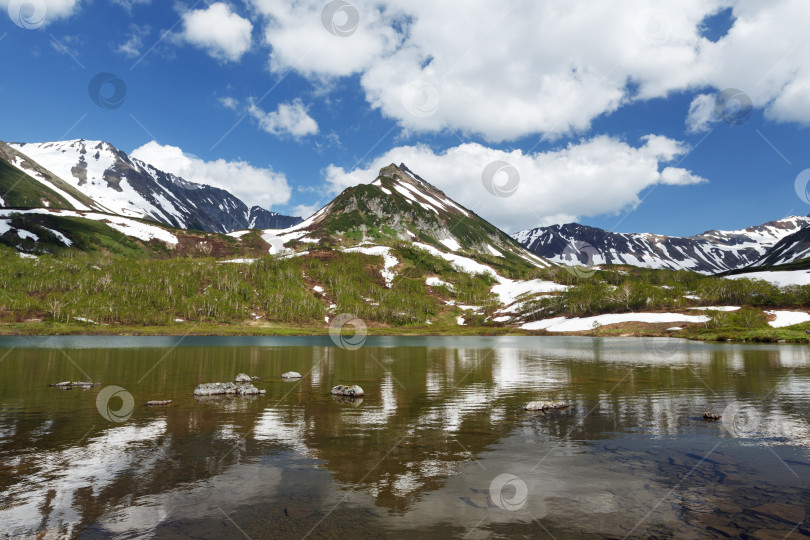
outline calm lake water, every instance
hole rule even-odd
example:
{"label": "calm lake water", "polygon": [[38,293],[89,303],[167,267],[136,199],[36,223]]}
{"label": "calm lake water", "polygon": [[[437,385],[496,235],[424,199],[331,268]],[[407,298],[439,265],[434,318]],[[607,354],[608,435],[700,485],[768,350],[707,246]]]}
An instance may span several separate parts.
{"label": "calm lake water", "polygon": [[[722,345],[662,339],[595,339],[579,337],[461,338],[371,338],[355,352],[334,347],[329,338],[187,338],[69,337],[65,338],[3,338],[0,342],[0,537],[23,538],[588,538],[687,538],[750,534],[769,539],[810,533],[810,348],[786,345]],[[198,383],[232,380],[240,371],[263,379],[254,383],[266,396],[196,399],[192,393]],[[336,402],[329,394],[335,384],[360,384],[367,394],[361,402]],[[571,408],[550,413],[524,412],[521,407],[531,400],[565,400]],[[65,391],[47,386],[60,381],[93,379],[102,386]],[[169,408],[146,408],[146,400],[174,399]],[[305,376],[300,381],[283,382],[280,374],[296,370]],[[725,414],[718,423],[702,420],[704,410]]]}

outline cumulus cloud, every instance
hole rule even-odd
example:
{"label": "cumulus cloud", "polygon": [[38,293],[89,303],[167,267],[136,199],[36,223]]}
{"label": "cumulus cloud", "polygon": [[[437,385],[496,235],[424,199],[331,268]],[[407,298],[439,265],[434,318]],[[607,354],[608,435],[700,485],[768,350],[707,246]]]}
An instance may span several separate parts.
{"label": "cumulus cloud", "polygon": [[[366,168],[348,171],[333,165],[326,168],[326,183],[331,194],[350,186],[373,181],[380,168],[391,163],[404,163],[412,170],[444,191],[454,199],[509,232],[546,224],[574,221],[580,217],[616,213],[639,204],[639,193],[646,188],[658,184],[683,186],[707,181],[685,169],[666,165],[689,151],[683,143],[659,135],[647,135],[637,147],[610,136],[599,136],[555,150],[527,155],[520,150],[509,152],[490,148],[476,143],[457,146],[438,154],[425,146],[405,146],[392,149],[376,159]],[[496,197],[484,188],[482,177],[483,169],[492,161],[504,161],[515,167],[521,177],[517,191],[511,197]],[[506,179],[496,176],[493,181],[500,184]]]}
{"label": "cumulus cloud", "polygon": [[210,185],[227,190],[241,199],[249,206],[258,205],[269,209],[274,205],[284,205],[290,201],[291,191],[285,175],[268,168],[257,168],[244,161],[228,161],[221,159],[213,161],[206,161],[190,154],[184,153],[180,148],[152,141],[130,152],[131,156],[152,165],[162,171],[171,173],[192,182]]}
{"label": "cumulus cloud", "polygon": [[0,8],[11,17],[15,24],[20,23],[24,26],[29,23],[31,28],[46,25],[57,20],[70,17],[79,10],[81,0],[42,0],[36,3],[17,0],[0,0]]}
{"label": "cumulus cloud", "polygon": [[[358,75],[369,104],[408,130],[434,132],[446,129],[478,134],[492,141],[511,140],[538,132],[550,138],[588,130],[593,120],[630,103],[663,97],[673,92],[694,91],[709,95],[730,87],[742,89],[771,121],[810,123],[810,40],[804,39],[810,18],[810,4],[804,0],[747,1],[743,0],[640,0],[496,2],[485,0],[442,2],[427,0],[351,0],[359,21],[356,31],[341,38],[322,24],[323,0],[251,0],[257,11],[265,16],[265,40],[270,46],[271,68],[279,73],[291,69],[313,80]],[[714,42],[703,35],[706,18],[730,7],[733,23],[728,33]],[[706,128],[707,109],[701,108],[691,116],[689,127],[697,130]]]}
{"label": "cumulus cloud", "polygon": [[229,5],[221,2],[216,2],[204,9],[193,10],[185,14],[183,18],[184,29],[180,38],[205,50],[214,58],[225,61],[237,61],[250,49],[253,26],[249,20],[242,17],[232,11]]}
{"label": "cumulus cloud", "polygon": [[[248,110],[251,116],[258,122],[261,129],[268,133],[279,136],[290,135],[296,138],[317,134],[319,129],[317,123],[308,113],[307,108],[300,99],[296,99],[289,103],[281,103],[275,111],[268,112],[264,111],[257,106],[251,103]],[[227,103],[222,103],[227,107]]]}

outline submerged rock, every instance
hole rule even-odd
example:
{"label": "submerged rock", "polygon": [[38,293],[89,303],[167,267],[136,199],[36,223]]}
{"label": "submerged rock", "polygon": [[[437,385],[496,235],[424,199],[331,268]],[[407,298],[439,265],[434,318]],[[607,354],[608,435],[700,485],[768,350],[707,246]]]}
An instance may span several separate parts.
{"label": "submerged rock", "polygon": [[90,388],[94,386],[100,386],[101,383],[97,383],[81,381],[73,381],[75,382],[67,381],[58,383],[49,385],[49,386],[58,388],[62,389],[81,388]]}
{"label": "submerged rock", "polygon": [[524,406],[524,410],[529,411],[563,410],[570,407],[570,403],[559,401],[547,402],[533,401]]}
{"label": "submerged rock", "polygon": [[344,403],[349,404],[354,407],[358,407],[359,405],[363,403],[364,399],[361,397],[354,397],[338,395],[331,395],[332,400],[338,403]]}
{"label": "submerged rock", "polygon": [[163,407],[171,405],[174,402],[171,400],[156,400],[152,401],[148,401],[145,405],[148,407]]}
{"label": "submerged rock", "polygon": [[364,392],[362,388],[356,385],[347,386],[345,385],[338,385],[333,387],[331,391],[332,395],[348,397],[359,397],[364,396]]}
{"label": "submerged rock", "polygon": [[723,417],[719,414],[710,412],[704,412],[703,415],[703,419],[708,420],[719,420]]}
{"label": "submerged rock", "polygon": [[286,372],[281,375],[282,380],[283,379],[298,379],[303,378],[301,374],[297,372]]}
{"label": "submerged rock", "polygon": [[230,382],[222,383],[218,382],[216,383],[206,383],[198,385],[194,392],[195,396],[231,395],[237,395],[241,396],[252,395],[266,394],[266,390],[259,390],[254,385],[247,383],[236,384]]}

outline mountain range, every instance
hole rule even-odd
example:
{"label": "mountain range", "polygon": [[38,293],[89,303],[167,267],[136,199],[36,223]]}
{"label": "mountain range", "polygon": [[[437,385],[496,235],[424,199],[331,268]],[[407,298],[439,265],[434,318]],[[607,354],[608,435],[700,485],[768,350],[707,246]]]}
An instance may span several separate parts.
{"label": "mountain range", "polygon": [[[6,219],[0,237],[23,251],[36,247],[34,228],[55,247],[74,245],[69,227],[58,220],[84,217],[120,231],[141,231],[132,238],[141,242],[167,236],[148,228],[162,225],[183,246],[184,230],[231,235],[229,239],[219,239],[220,253],[239,252],[239,247],[229,248],[229,242],[249,240],[252,254],[262,246],[273,253],[288,249],[305,249],[308,244],[341,245],[362,242],[388,245],[399,242],[411,242],[449,253],[472,255],[475,260],[503,268],[543,267],[553,263],[564,265],[625,265],[719,274],[799,263],[810,255],[810,217],[793,216],[740,230],[712,230],[686,238],[643,233],[617,233],[574,223],[525,230],[510,236],[455,201],[403,164],[386,166],[372,182],[348,188],[307,220],[275,213],[257,206],[251,207],[226,190],[186,180],[130,156],[106,142],[80,139],[60,142],[0,144],[0,207],[29,210],[17,214],[16,228],[29,223],[31,228],[18,230]],[[261,231],[258,236],[247,234],[251,230]],[[66,239],[50,234],[50,229]]]}
{"label": "mountain range", "polygon": [[0,143],[0,157],[41,184],[58,194],[70,210],[95,211],[128,217],[148,219],[177,228],[223,233],[246,228],[285,228],[299,223],[301,218],[281,215],[256,206],[250,207],[226,190],[188,181],[130,156],[106,142],[79,140],[43,143]]}
{"label": "mountain range", "polygon": [[565,265],[587,265],[621,264],[641,267],[696,271],[705,274],[714,274],[796,262],[810,255],[810,216],[793,216],[744,229],[729,231],[713,230],[689,237],[664,236],[646,233],[617,233],[575,223],[535,228],[519,232],[512,237],[528,250],[550,261]]}

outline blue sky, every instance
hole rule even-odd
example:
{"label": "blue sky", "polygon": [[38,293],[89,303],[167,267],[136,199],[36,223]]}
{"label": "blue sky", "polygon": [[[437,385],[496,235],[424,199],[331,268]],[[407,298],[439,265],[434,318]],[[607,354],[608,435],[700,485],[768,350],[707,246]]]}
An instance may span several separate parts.
{"label": "blue sky", "polygon": [[[258,0],[185,4],[144,0],[0,0],[0,57],[5,75],[0,81],[3,121],[0,140],[26,142],[80,138],[105,140],[160,167],[230,189],[243,198],[291,214],[311,212],[350,184],[373,180],[375,170],[388,161],[400,160],[450,195],[511,233],[526,227],[574,220],[615,231],[687,235],[714,228],[733,229],[810,211],[793,187],[796,176],[810,165],[807,152],[810,111],[810,40],[806,40],[810,9],[805,2],[778,0],[761,6],[747,1],[622,2],[584,3],[471,1],[445,2],[439,7],[425,1],[336,2]],[[497,198],[483,188],[482,169],[496,159],[516,168],[521,182],[515,195]],[[100,108],[89,96],[88,85],[98,73],[110,73],[124,81],[126,93],[119,108]],[[739,88],[744,109],[750,99],[751,109],[737,125],[718,116],[718,94],[728,88]],[[323,22],[324,9],[331,9],[331,28]]]}

